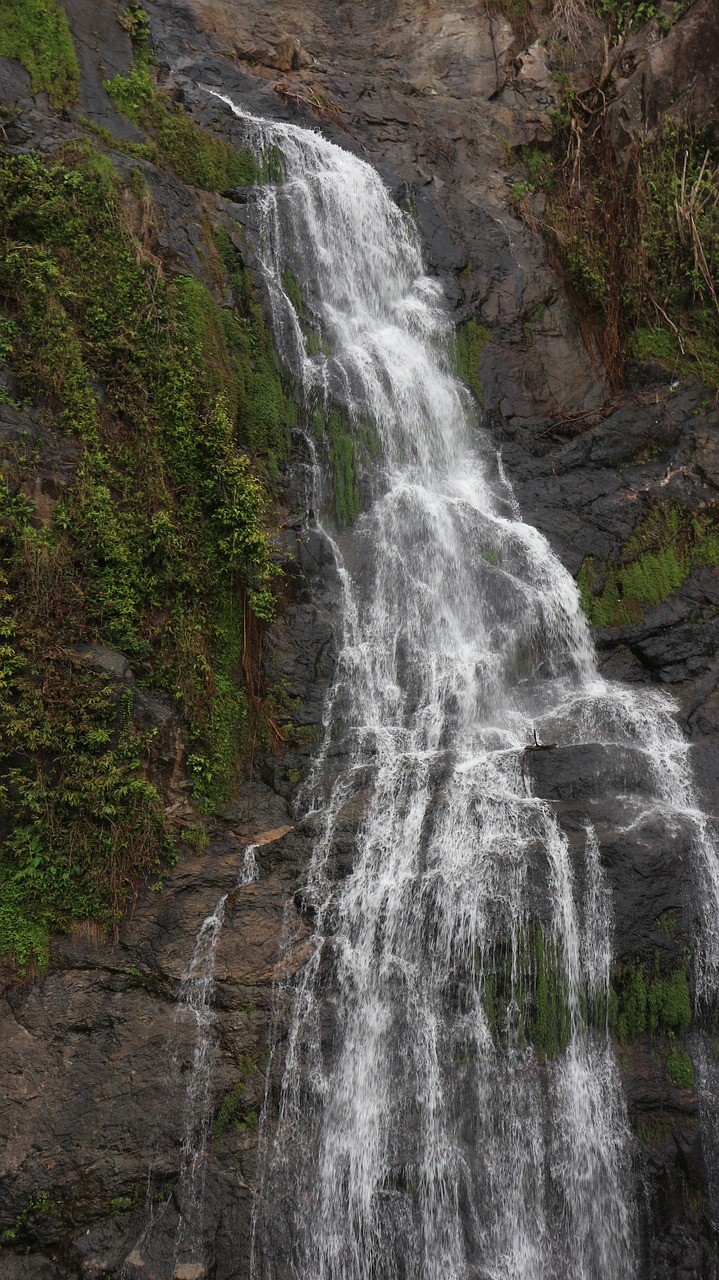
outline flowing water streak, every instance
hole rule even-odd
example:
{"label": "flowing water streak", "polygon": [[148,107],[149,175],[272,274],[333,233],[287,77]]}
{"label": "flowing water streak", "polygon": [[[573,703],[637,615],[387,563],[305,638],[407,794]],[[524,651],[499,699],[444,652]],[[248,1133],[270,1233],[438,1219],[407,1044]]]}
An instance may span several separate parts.
{"label": "flowing water streak", "polygon": [[[180,980],[173,1020],[173,1028],[167,1048],[170,1056],[172,1082],[182,1094],[182,1133],[179,1168],[174,1194],[179,1213],[173,1244],[171,1276],[182,1266],[196,1266],[198,1278],[204,1274],[205,1244],[204,1238],[205,1154],[212,1116],[212,1075],[218,1048],[214,1033],[215,1014],[213,1006],[215,959],[229,893],[224,893],[218,900],[212,912],[201,921],[188,967]],[[146,1206],[148,1221],[131,1251],[121,1273],[121,1278],[134,1274],[136,1266],[144,1266],[143,1253],[152,1250],[152,1242],[168,1202],[157,1213],[153,1198],[153,1170],[149,1170]],[[249,884],[257,879],[256,844],[246,846],[237,887]],[[188,1044],[192,1044],[192,1055],[185,1074],[181,1072]]]}
{"label": "flowing water streak", "polygon": [[[201,924],[190,963],[182,981],[177,1000],[176,1021],[178,1028],[190,1026],[190,1038],[184,1030],[177,1030],[178,1049],[173,1056],[173,1068],[177,1074],[180,1048],[191,1038],[194,1042],[192,1058],[188,1071],[183,1103],[183,1131],[180,1166],[176,1194],[180,1201],[180,1213],[174,1246],[174,1264],[193,1262],[202,1263],[205,1257],[204,1214],[206,1162],[205,1155],[212,1116],[212,1074],[218,1047],[214,1033],[215,1014],[213,1005],[215,958],[229,894],[225,893],[219,899],[214,910]],[[241,886],[253,882],[257,877],[256,846],[249,844],[244,851],[242,869],[236,885]]]}
{"label": "flowing water streak", "polygon": [[[438,283],[424,277],[416,234],[370,167],[307,130],[255,120],[218,94],[236,112],[258,154],[278,146],[286,180],[258,191],[257,238],[282,354],[303,383],[308,432],[318,436],[337,490],[347,485],[346,438],[329,413],[331,402],[343,405],[356,442],[375,457],[363,481],[365,509],[353,529],[331,536],[344,593],[343,635],[326,728],[342,727],[339,749],[328,731],[313,778],[311,804],[325,812],[306,887],[316,911],[315,948],[299,979],[275,1134],[265,1161],[258,1221],[258,1269],[262,1275],[308,1274],[315,1280],[456,1280],[472,1275],[488,1280],[628,1280],[635,1273],[632,1203],[624,1103],[605,1025],[612,919],[594,831],[587,831],[583,906],[569,847],[550,805],[531,795],[521,762],[535,726],[575,743],[619,744],[641,759],[649,783],[640,803],[624,798],[632,822],[648,808],[691,826],[698,863],[717,889],[716,865],[692,796],[685,749],[666,698],[616,687],[599,678],[575,586],[539,532],[523,524],[500,461],[476,426],[468,395],[450,373],[450,331]],[[337,883],[331,853],[344,804],[361,794],[364,808],[351,872]],[[302,324],[288,296],[288,269],[302,287]],[[595,1033],[585,1024],[584,1000],[605,1012]],[[532,1018],[534,1035],[551,1054],[546,1066],[526,1039]],[[707,947],[705,971],[717,965]]]}
{"label": "flowing water streak", "polygon": [[228,894],[222,894],[211,914],[203,920],[197,935],[194,951],[179,990],[176,1013],[177,1043],[172,1062],[174,1076],[179,1075],[180,1052],[184,1050],[188,1040],[195,1041],[188,1072],[183,1102],[183,1132],[177,1192],[182,1203],[174,1245],[173,1263],[192,1261],[201,1263],[204,1256],[203,1215],[205,1184],[205,1147],[209,1135],[212,1068],[216,1047],[212,1029],[215,1017],[212,1003],[216,949],[223,923]]}

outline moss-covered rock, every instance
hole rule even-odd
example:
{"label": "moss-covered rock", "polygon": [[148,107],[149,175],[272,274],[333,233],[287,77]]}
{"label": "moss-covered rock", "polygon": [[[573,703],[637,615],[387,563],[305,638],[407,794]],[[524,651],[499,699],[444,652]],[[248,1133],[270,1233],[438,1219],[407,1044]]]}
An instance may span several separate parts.
{"label": "moss-covered rock", "polygon": [[714,511],[693,511],[678,504],[661,504],[656,503],[616,556],[601,565],[591,556],[584,560],[577,578],[584,610],[591,623],[600,626],[619,626],[641,621],[645,608],[655,608],[681,587],[694,565],[719,565],[719,525]]}
{"label": "moss-covered rock", "polygon": [[295,407],[284,389],[267,328],[240,258],[222,235],[218,271],[234,305],[221,307],[201,281],[184,276],[170,280],[136,236],[131,213],[140,196],[117,176],[110,157],[76,144],[54,156],[0,154],[0,227],[6,250],[0,270],[2,354],[12,369],[15,396],[51,428],[81,443],[79,465],[40,527],[22,488],[33,460],[13,454],[0,487],[0,563],[3,597],[0,672],[0,816],[5,835],[0,869],[0,952],[12,950],[23,964],[45,956],[48,930],[91,918],[107,925],[115,922],[138,876],[156,875],[169,846],[161,798],[140,772],[147,743],[133,729],[114,683],[67,655],[75,642],[97,641],[125,653],[139,681],[164,692],[186,722],[195,801],[205,807],[222,799],[236,786],[243,754],[262,733],[261,690],[247,681],[248,655],[274,611],[277,569],[270,532],[274,475],[286,450]]}
{"label": "moss-covered rock", "polygon": [[64,8],[54,0],[3,0],[0,16],[0,56],[17,60],[30,73],[33,92],[46,91],[55,107],[59,109],[66,107],[77,98],[79,86],[79,67]]}

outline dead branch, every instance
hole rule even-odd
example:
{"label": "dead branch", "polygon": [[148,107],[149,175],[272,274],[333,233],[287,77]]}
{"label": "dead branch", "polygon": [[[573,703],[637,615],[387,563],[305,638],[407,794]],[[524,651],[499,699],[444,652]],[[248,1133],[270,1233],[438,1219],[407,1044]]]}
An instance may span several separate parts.
{"label": "dead branch", "polygon": [[309,110],[319,116],[326,118],[342,112],[344,108],[339,104],[310,89],[309,94],[302,94],[291,89],[283,82],[278,82],[273,86],[275,92],[287,102],[293,102],[298,105]]}

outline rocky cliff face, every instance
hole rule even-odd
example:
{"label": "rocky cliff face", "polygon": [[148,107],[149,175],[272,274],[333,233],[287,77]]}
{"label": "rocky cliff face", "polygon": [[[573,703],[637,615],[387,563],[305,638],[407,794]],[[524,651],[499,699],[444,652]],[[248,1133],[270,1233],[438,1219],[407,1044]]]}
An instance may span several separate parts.
{"label": "rocky cliff face", "polygon": [[[260,114],[310,123],[377,165],[399,200],[415,210],[430,270],[442,277],[457,320],[481,326],[469,369],[526,518],[543,530],[584,590],[604,670],[622,680],[667,686],[676,694],[708,812],[717,811],[719,581],[714,561],[691,553],[713,529],[719,474],[715,405],[703,383],[673,385],[657,368],[638,373],[609,414],[601,412],[610,395],[597,350],[584,346],[579,323],[537,227],[542,197],[533,196],[529,219],[516,214],[514,148],[549,144],[559,88],[549,72],[552,20],[535,5],[519,35],[499,10],[471,2],[358,5],[317,0],[297,6],[174,1],[147,5],[161,82],[200,124],[233,142],[239,136],[206,87],[221,89]],[[269,1125],[292,976],[305,955],[310,925],[302,894],[313,820],[295,823],[288,802],[313,748],[305,742],[283,756],[260,755],[237,801],[220,809],[201,854],[185,850],[158,893],[144,887],[113,938],[82,929],[54,940],[47,974],[21,981],[4,969],[0,1126],[3,1134],[0,1271],[11,1280],[63,1280],[122,1275],[165,1277],[179,1216],[174,1196],[184,1124],[177,1093],[192,1066],[192,1043],[179,1037],[175,1000],[203,919],[229,894],[217,951],[212,1091],[215,1134],[206,1153],[207,1275],[222,1280],[248,1275],[253,1197],[258,1187],[257,1114],[267,1100]],[[589,806],[601,831],[616,904],[617,993],[625,1021],[619,1051],[636,1139],[635,1160],[642,1183],[643,1277],[689,1279],[716,1275],[711,1036],[687,1040],[695,1075],[671,1080],[665,1065],[677,1035],[687,1035],[683,1015],[650,1037],[645,1017],[627,1014],[638,965],[663,981],[685,970],[699,911],[685,876],[686,840],[680,829],[670,842],[649,824],[626,835],[603,795],[608,771],[632,789],[642,762],[560,749],[526,758],[537,792],[556,802],[571,843]],[[269,640],[274,676],[286,680],[300,726],[318,725],[331,668],[339,596],[332,556],[306,523],[301,482],[290,475],[280,534],[287,587],[284,611]],[[132,42],[111,7],[65,2],[80,63],[80,105],[58,115],[16,61],[2,60],[7,143],[52,153],[89,124],[132,146],[143,138],[103,88],[106,77],[131,71]],[[117,167],[141,168],[155,201],[154,249],[167,268],[214,284],[205,223],[242,226],[251,215],[234,193],[202,192],[147,160],[126,157],[105,138]],[[30,411],[1,405],[5,449],[30,440],[36,461],[30,487],[40,521],[78,468],[78,447]],[[151,769],[167,803],[182,815],[188,804],[181,724],[151,690],[135,704],[139,724],[158,729]],[[669,547],[680,565],[662,599],[637,613],[623,609],[619,568]],[[683,40],[680,27],[650,47],[652,113],[664,108],[666,44]],[[361,802],[349,805],[335,857],[338,876],[348,870]],[[122,688],[134,679],[121,654],[91,652]],[[643,121],[632,78],[627,79],[622,139]],[[258,881],[237,887],[246,842],[257,842]],[[586,62],[601,58],[600,32],[591,24],[586,31]],[[199,1275],[176,1271],[176,1280],[202,1280]]]}

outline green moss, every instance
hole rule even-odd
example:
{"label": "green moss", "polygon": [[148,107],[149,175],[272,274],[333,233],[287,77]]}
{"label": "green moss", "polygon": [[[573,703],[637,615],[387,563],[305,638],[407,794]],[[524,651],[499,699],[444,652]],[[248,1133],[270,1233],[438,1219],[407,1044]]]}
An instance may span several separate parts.
{"label": "green moss", "polygon": [[473,393],[479,402],[483,404],[483,391],[479,376],[479,360],[482,349],[491,338],[490,330],[471,318],[458,327],[450,345],[450,355],[453,371]]}
{"label": "green moss", "polygon": [[537,923],[530,923],[520,930],[513,949],[509,939],[498,943],[482,969],[482,998],[489,1025],[495,1038],[501,1042],[511,1037],[521,1045],[531,1043],[541,1059],[553,1058],[567,1046],[570,1034],[570,1012],[563,964],[557,940]]}
{"label": "green moss", "polygon": [[647,1026],[647,990],[643,970],[638,963],[625,969],[620,975],[615,985],[615,999],[612,1003],[610,1011],[610,1028],[623,1045],[644,1032]]}
{"label": "green moss", "polygon": [[614,996],[611,1007],[610,1026],[613,1034],[624,1044],[647,1031],[674,1039],[684,1038],[691,1024],[692,1012],[691,998],[685,963],[664,974],[657,972],[648,984],[643,963],[635,961],[618,972],[613,982]]}
{"label": "green moss", "polygon": [[672,1050],[666,1058],[666,1066],[669,1077],[676,1086],[683,1089],[692,1089],[694,1082],[693,1068],[690,1057],[686,1051],[677,1048]]}
{"label": "green moss", "polygon": [[317,441],[326,440],[333,483],[336,516],[339,523],[345,525],[353,522],[359,513],[359,498],[356,485],[356,445],[350,425],[347,419],[337,407],[333,406],[324,415],[321,410],[316,411],[313,421],[313,430]]}
{"label": "green moss", "polygon": [[284,175],[281,151],[277,144],[272,143],[269,147],[265,147],[259,169],[259,181],[263,183],[271,183],[278,184],[284,181]]}
{"label": "green moss", "polygon": [[666,978],[656,977],[651,984],[648,997],[648,1023],[650,1031],[663,1033],[671,1038],[682,1038],[688,1030],[691,1022],[692,1013],[690,993],[686,973],[683,968],[677,968]]}
{"label": "green moss", "polygon": [[278,574],[267,526],[271,503],[270,477],[285,451],[294,411],[276,367],[270,337],[237,254],[226,251],[236,307],[220,308],[201,283],[184,277],[168,282],[138,248],[124,217],[127,199],[106,159],[76,147],[51,164],[45,155],[0,156],[0,230],[6,250],[0,266],[0,291],[12,328],[6,351],[23,398],[46,407],[47,420],[83,443],[81,465],[40,532],[32,525],[32,504],[0,487],[0,818],[6,833],[0,865],[0,951],[13,950],[22,965],[46,956],[48,931],[84,918],[115,923],[139,875],[156,876],[165,848],[165,823],[156,791],[140,777],[148,743],[132,733],[130,697],[71,657],[70,644],[95,640],[126,653],[140,681],[166,691],[187,723],[196,800],[206,808],[236,787],[242,759],[254,740],[262,701],[244,679],[247,660],[275,606],[274,584]]}
{"label": "green moss", "polygon": [[298,317],[301,319],[303,314],[303,307],[301,291],[299,283],[294,273],[290,267],[285,267],[282,272],[281,280],[283,289],[290,301]]}
{"label": "green moss", "polygon": [[31,76],[33,92],[47,91],[53,105],[60,110],[76,99],[79,88],[79,72],[77,59],[65,12],[55,0],[2,0],[0,16],[0,56],[18,60]]}
{"label": "green moss", "polygon": [[649,1146],[656,1148],[672,1134],[672,1121],[667,1115],[638,1115],[635,1124],[635,1131],[640,1141]]}
{"label": "green moss", "polygon": [[620,626],[642,620],[644,608],[655,608],[681,587],[694,565],[719,565],[719,524],[711,512],[694,512],[678,504],[656,504],[615,558],[610,558],[606,564],[597,566],[593,557],[585,558],[577,579],[584,610],[593,626]]}
{"label": "green moss", "polygon": [[236,186],[253,184],[261,178],[259,169],[251,151],[237,149],[198,126],[178,105],[154,86],[146,60],[138,59],[127,77],[116,76],[104,84],[118,111],[150,134],[156,144],[159,162],[172,167],[186,183],[208,190],[223,190]]}

